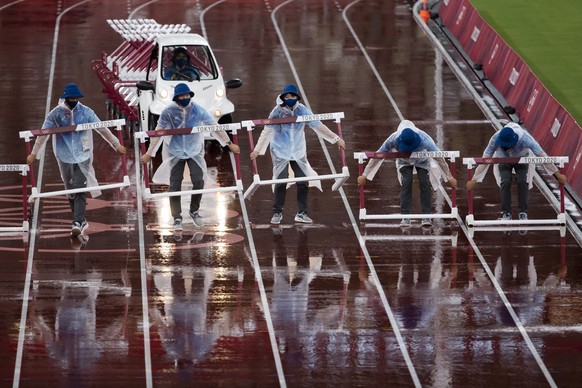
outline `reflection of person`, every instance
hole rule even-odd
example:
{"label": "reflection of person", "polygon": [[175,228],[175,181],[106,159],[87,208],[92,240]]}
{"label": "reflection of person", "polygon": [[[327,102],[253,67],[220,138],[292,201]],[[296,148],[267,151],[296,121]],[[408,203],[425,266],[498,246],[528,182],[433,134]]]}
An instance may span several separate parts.
{"label": "reflection of person", "polygon": [[165,68],[163,78],[166,80],[182,80],[187,81],[200,80],[200,75],[198,69],[191,65],[190,60],[190,56],[187,50],[183,47],[179,47],[174,50],[172,61],[173,66]]}
{"label": "reflection of person", "polygon": [[[92,163],[93,159],[93,143],[91,130],[60,133],[53,135],[53,150],[57,159],[62,179],[67,190],[94,186],[98,185]],[[100,121],[92,109],[80,103],[79,99],[84,97],[77,84],[71,83],[66,85],[59,103],[45,118],[42,128],[55,128],[88,123],[98,122]],[[79,236],[88,226],[85,216],[86,204],[86,192],[72,194],[67,196],[73,213],[72,236]],[[99,128],[95,130],[119,153],[125,154],[126,150],[108,128]],[[37,137],[31,154],[27,158],[27,163],[31,164],[37,156],[40,149],[47,143],[49,135]],[[99,196],[101,192],[97,190],[90,193],[94,197]]]}
{"label": "reflection of person", "polygon": [[[206,164],[204,156],[204,133],[194,133],[177,136],[172,136],[165,140],[169,156],[158,169],[162,175],[166,168],[170,167],[169,186],[169,192],[181,191],[185,165],[188,164],[192,183],[194,190],[204,188],[204,177],[206,173]],[[175,88],[173,100],[176,104],[171,104],[162,111],[157,125],[156,130],[188,128],[204,125],[213,125],[217,123],[206,110],[191,100],[194,94],[185,83],[179,83]],[[181,201],[181,196],[170,196],[170,202],[171,212],[174,219],[173,229],[182,230]],[[199,208],[202,194],[193,194],[191,198],[189,213],[193,220],[195,226],[200,227],[204,225],[203,221],[199,213]],[[210,132],[210,135],[217,139],[222,146],[228,145],[229,149],[236,153],[240,152],[239,147],[231,142],[225,131]],[[151,141],[147,152],[141,158],[142,163],[146,164],[150,161],[157,148],[160,138],[155,136]]]}
{"label": "reflection of person", "polygon": [[[528,193],[533,177],[534,164],[499,164],[494,166],[494,172],[500,187],[502,215],[502,220],[511,220],[511,193],[512,171],[515,171],[518,191],[518,214],[520,220],[527,220],[527,209]],[[536,140],[516,123],[510,123],[492,136],[482,157],[521,157],[533,154],[537,156],[547,156]],[[474,178],[466,183],[467,189],[472,190],[478,182],[482,181],[488,169],[488,165],[481,164],[476,168]],[[553,174],[560,184],[566,183],[566,177],[560,173],[555,165],[550,163],[544,165],[547,171]]]}
{"label": "reflection of person", "polygon": [[[307,159],[305,134],[304,130],[305,126],[304,122],[295,123],[267,125],[261,133],[254,150],[250,155],[253,160],[260,155],[264,155],[269,144],[273,163],[273,179],[286,179],[289,175],[288,167],[292,169],[296,177],[314,176],[318,175],[311,167]],[[296,85],[290,84],[284,87],[283,91],[276,99],[277,104],[269,115],[269,119],[309,115],[313,114],[307,107],[299,102],[301,98]],[[301,223],[313,223],[312,219],[308,215],[308,182],[297,182],[297,205],[298,209],[294,221]],[[274,190],[273,215],[271,219],[271,224],[280,224],[286,195],[287,184],[276,184]],[[320,121],[316,120],[306,122],[318,135],[333,144],[337,143],[339,147],[345,147],[345,142]],[[319,181],[313,181],[313,184],[320,186]]]}
{"label": "reflection of person", "polygon": [[[436,191],[438,179],[444,174],[450,185],[456,187],[456,179],[451,175],[447,162],[442,158],[416,158],[412,159],[406,158],[398,158],[396,163],[401,184],[400,195],[401,214],[410,214],[412,202],[412,187],[413,173],[415,169],[419,179],[421,212],[426,215],[432,213],[431,196],[431,181],[436,180],[432,186]],[[429,135],[415,126],[411,121],[403,120],[398,127],[383,143],[377,152],[389,152],[393,151],[404,152],[427,151],[440,151],[438,147]],[[361,176],[357,178],[358,185],[362,186],[366,184],[366,179],[372,180],[383,161],[382,159],[371,159]],[[432,226],[431,219],[427,217],[422,220],[422,226]],[[410,218],[402,218],[401,226],[410,226]],[[440,167],[440,172],[433,163],[433,159]]]}

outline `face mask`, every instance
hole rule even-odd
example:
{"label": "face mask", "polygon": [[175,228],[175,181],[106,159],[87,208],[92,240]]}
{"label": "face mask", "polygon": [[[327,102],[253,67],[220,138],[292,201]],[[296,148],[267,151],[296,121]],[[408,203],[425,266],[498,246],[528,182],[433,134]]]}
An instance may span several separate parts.
{"label": "face mask", "polygon": [[186,99],[179,99],[175,101],[181,106],[184,107],[188,106],[191,100],[192,99],[188,98]]}
{"label": "face mask", "polygon": [[296,104],[298,100],[296,99],[287,99],[285,100],[284,101],[285,105],[289,106],[287,107],[292,107]]}
{"label": "face mask", "polygon": [[72,101],[67,99],[66,101],[65,99],[66,104],[71,108],[69,109],[74,109],[78,102],[79,101]]}
{"label": "face mask", "polygon": [[187,59],[185,58],[181,58],[176,60],[176,64],[179,66],[185,66],[187,63]]}

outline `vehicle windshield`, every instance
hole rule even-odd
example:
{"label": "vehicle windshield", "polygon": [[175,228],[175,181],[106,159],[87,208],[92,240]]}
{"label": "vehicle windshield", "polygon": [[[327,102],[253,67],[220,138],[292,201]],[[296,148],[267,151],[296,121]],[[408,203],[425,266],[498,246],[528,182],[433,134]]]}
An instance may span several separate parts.
{"label": "vehicle windshield", "polygon": [[207,46],[195,45],[189,46],[164,46],[162,50],[162,59],[163,63],[161,75],[163,80],[178,80],[185,81],[212,80],[218,77],[215,63],[213,61]]}

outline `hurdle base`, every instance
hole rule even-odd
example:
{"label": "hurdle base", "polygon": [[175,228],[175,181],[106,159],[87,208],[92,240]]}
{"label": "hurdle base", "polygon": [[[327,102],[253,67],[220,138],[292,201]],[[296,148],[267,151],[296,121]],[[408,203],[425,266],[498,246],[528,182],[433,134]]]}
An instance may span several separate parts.
{"label": "hurdle base", "polygon": [[475,220],[472,214],[466,216],[466,222],[469,227],[496,226],[516,226],[539,225],[558,225],[565,226],[566,224],[565,213],[559,213],[556,219],[539,219],[517,220]]}
{"label": "hurdle base", "polygon": [[332,191],[336,191],[349,179],[350,175],[347,166],[343,166],[342,169],[342,175],[344,175],[340,178],[337,178],[335,182],[332,186]]}
{"label": "hurdle base", "polygon": [[246,191],[244,192],[243,199],[250,199],[254,193],[258,188],[260,184],[260,177],[257,173],[253,175],[253,180],[252,184],[248,187]]}

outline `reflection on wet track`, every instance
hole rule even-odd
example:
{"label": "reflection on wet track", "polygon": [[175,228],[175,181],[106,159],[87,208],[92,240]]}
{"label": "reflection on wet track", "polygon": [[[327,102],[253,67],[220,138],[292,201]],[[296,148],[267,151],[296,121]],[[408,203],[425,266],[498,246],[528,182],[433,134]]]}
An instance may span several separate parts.
{"label": "reflection on wet track", "polygon": [[[91,70],[91,61],[113,51],[122,41],[107,25],[106,19],[151,18],[162,24],[183,23],[208,38],[227,79],[242,78],[243,87],[228,92],[236,107],[234,121],[267,117],[281,88],[289,82],[299,85],[305,103],[314,113],[345,112],[342,122],[350,178],[340,191],[331,191],[332,182],[323,182],[323,191],[309,191],[311,226],[293,223],[295,187],[290,187],[282,225],[271,225],[272,190],[261,186],[249,200],[241,200],[241,192],[204,194],[200,210],[207,226],[198,229],[186,218],[183,232],[172,231],[168,198],[141,200],[136,178],[135,148],[128,149],[128,168],[132,185],[124,190],[110,190],[87,202],[88,231],[79,238],[69,238],[69,209],[65,196],[38,199],[29,205],[31,230],[27,233],[0,232],[0,273],[1,341],[0,381],[7,386],[99,386],[108,385],[143,386],[230,385],[253,386],[577,386],[582,362],[581,247],[570,231],[517,228],[468,230],[463,221],[467,212],[466,167],[457,166],[459,218],[434,220],[433,228],[421,227],[417,219],[407,228],[400,228],[398,219],[358,222],[357,160],[350,157],[354,151],[374,151],[405,117],[432,136],[443,150],[460,150],[461,157],[480,155],[492,132],[492,126],[412,19],[409,0],[312,1],[200,0],[191,4],[178,1],[14,1],[0,0],[0,35],[2,83],[0,164],[23,163],[27,153],[18,131],[39,128],[66,82],[78,82],[87,93],[83,101],[103,120],[118,118],[107,109],[99,81]],[[399,213],[399,186],[393,162],[386,161],[374,181],[366,184],[366,208],[371,215]],[[0,226],[18,226],[22,221],[20,175],[0,172]],[[317,173],[328,174],[340,165],[338,147],[321,144],[307,129],[308,159]],[[498,217],[499,191],[492,176],[488,176],[475,192],[475,213],[488,220]],[[219,186],[235,185],[231,154],[212,146],[206,160]],[[118,182],[123,173],[109,146],[96,141],[96,174],[105,181]],[[33,167],[45,192],[63,187],[50,145],[43,159]],[[529,212],[537,218],[555,218],[555,211],[536,187],[530,191]],[[242,183],[246,189],[253,179],[246,134],[241,137]],[[433,207],[440,213],[450,212],[450,188],[434,192]],[[257,162],[261,177],[273,175],[268,155]]]}

